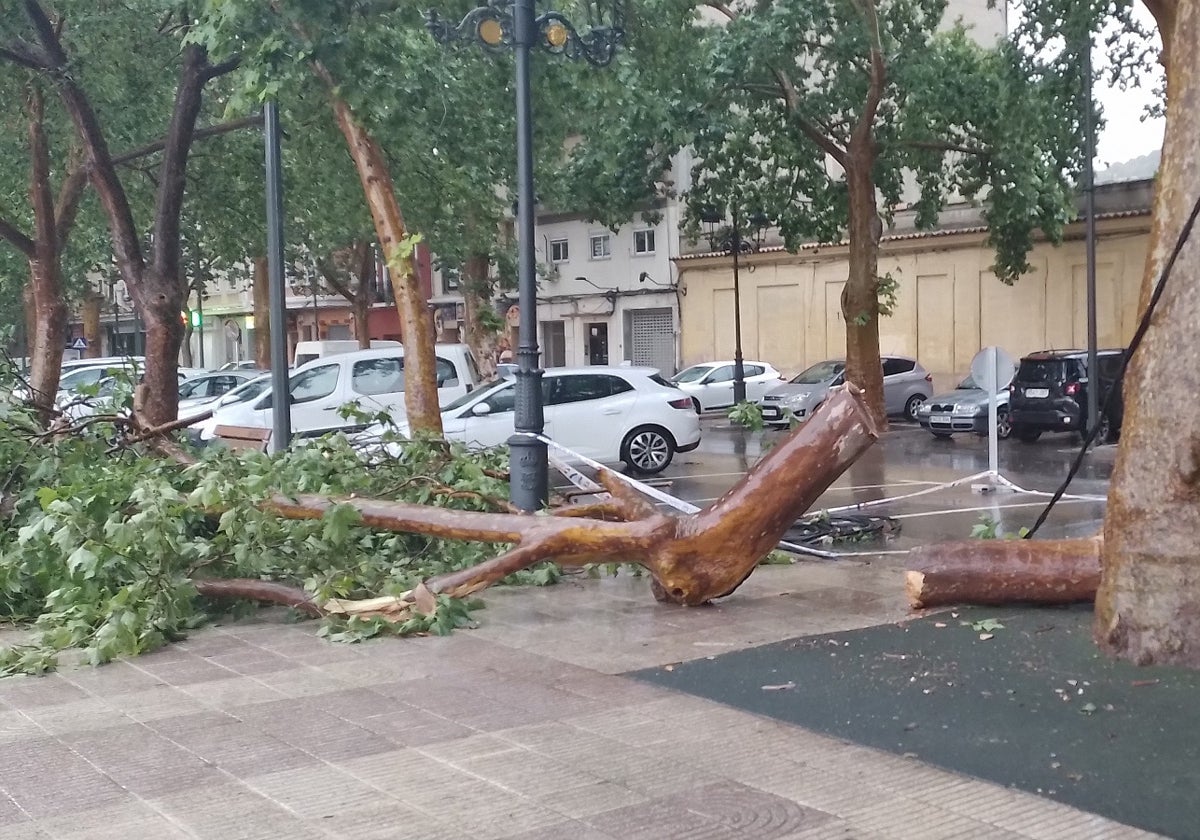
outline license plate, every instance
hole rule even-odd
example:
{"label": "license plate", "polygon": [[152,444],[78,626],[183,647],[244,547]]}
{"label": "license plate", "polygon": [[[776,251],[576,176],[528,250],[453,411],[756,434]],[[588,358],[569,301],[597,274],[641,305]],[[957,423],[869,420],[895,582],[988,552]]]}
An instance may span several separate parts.
{"label": "license plate", "polygon": [[1027,388],[1024,393],[1026,397],[1033,398],[1047,398],[1049,395],[1049,389],[1045,388]]}
{"label": "license plate", "polygon": [[762,416],[766,419],[776,419],[780,417],[780,410],[773,408],[764,408],[762,411]]}

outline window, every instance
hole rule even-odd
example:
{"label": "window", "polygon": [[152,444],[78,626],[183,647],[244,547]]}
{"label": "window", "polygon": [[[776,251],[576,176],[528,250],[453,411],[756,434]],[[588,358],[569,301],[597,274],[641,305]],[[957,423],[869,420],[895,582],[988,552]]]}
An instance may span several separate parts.
{"label": "window", "polygon": [[609,375],[570,375],[556,377],[556,386],[548,403],[554,405],[601,399],[633,389],[631,385],[621,378]]}
{"label": "window", "polygon": [[553,264],[567,262],[569,258],[569,251],[568,240],[564,239],[550,240],[550,259]]}
{"label": "window", "polygon": [[352,369],[351,388],[355,393],[367,396],[404,391],[404,380],[403,359],[399,357],[388,357],[355,362]]}
{"label": "window", "polygon": [[716,384],[733,381],[734,379],[734,368],[731,364],[716,369],[706,380],[706,384]]}
{"label": "window", "polygon": [[591,259],[607,259],[611,257],[611,236],[607,233],[601,234],[594,234],[590,236]]}
{"label": "window", "polygon": [[338,381],[339,367],[335,365],[326,365],[306,371],[295,376],[291,380],[290,391],[293,403],[307,402],[329,396],[335,390]]}
{"label": "window", "polygon": [[891,376],[910,372],[915,368],[915,363],[911,360],[896,358],[885,358],[882,362],[884,376]]}
{"label": "window", "polygon": [[459,384],[458,372],[452,362],[440,357],[436,357],[436,374],[437,384],[439,388],[448,387],[457,387]]}
{"label": "window", "polygon": [[442,281],[443,293],[450,293],[459,291],[461,286],[461,275],[458,269],[450,268],[444,268],[442,271]]}
{"label": "window", "polygon": [[516,394],[515,385],[510,387],[499,389],[480,403],[489,405],[489,413],[493,414],[507,412],[511,412],[515,410],[515,398]]}
{"label": "window", "polygon": [[765,369],[759,365],[743,363],[743,373],[744,377],[760,376],[765,373]]}
{"label": "window", "polygon": [[634,231],[634,253],[640,255],[647,255],[655,253],[655,233],[654,229],[646,229]]}
{"label": "window", "polygon": [[179,392],[179,398],[184,399],[211,395],[208,387],[211,380],[202,378],[197,380],[186,381],[180,385]]}
{"label": "window", "polygon": [[246,380],[232,376],[219,376],[210,380],[210,387],[208,393],[211,396],[220,396],[232,390],[242,384]]}

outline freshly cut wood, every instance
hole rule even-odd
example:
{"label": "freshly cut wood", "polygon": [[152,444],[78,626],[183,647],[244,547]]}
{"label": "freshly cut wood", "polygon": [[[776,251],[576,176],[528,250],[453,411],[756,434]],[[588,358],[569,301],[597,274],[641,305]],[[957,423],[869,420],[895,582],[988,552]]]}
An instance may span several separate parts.
{"label": "freshly cut wood", "polygon": [[339,504],[356,508],[367,527],[419,533],[438,538],[512,544],[512,549],[474,567],[436,577],[425,583],[431,593],[463,597],[484,588],[514,572],[547,560],[566,566],[613,562],[636,562],[651,572],[654,596],[664,601],[695,606],[732,593],[751,573],[795,521],[878,437],[877,429],[858,389],[851,385],[834,390],[809,421],[786,436],[732,488],[709,508],[684,517],[662,511],[612,472],[604,469],[598,477],[612,499],[567,516],[471,512],[381,500],[306,495],[294,498],[278,495],[263,504],[265,508],[287,518],[316,519]]}
{"label": "freshly cut wood", "polygon": [[906,573],[906,591],[913,609],[959,604],[1068,603],[1094,600],[1099,582],[1102,538],[1051,540],[976,540],[949,542],[919,548],[910,553],[911,567]]}

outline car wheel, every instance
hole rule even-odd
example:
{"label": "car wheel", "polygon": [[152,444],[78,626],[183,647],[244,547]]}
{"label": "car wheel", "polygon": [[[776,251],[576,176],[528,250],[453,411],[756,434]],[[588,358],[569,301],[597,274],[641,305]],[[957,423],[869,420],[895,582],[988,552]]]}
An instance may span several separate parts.
{"label": "car wheel", "polygon": [[1018,429],[1014,428],[1012,432],[1022,443],[1034,443],[1040,439],[1042,433],[1040,430],[1024,429]]}
{"label": "car wheel", "polygon": [[926,400],[926,396],[919,394],[915,394],[907,400],[904,409],[904,416],[911,421],[915,421],[917,416],[917,411]]}
{"label": "car wheel", "polygon": [[996,426],[997,436],[998,440],[1005,440],[1009,438],[1013,431],[1011,422],[1009,419],[1007,411],[1001,410],[998,413]]}
{"label": "car wheel", "polygon": [[[1112,436],[1112,425],[1109,417],[1102,414],[1099,421],[1097,432],[1094,438],[1094,443],[1098,445],[1111,442]],[[1081,432],[1081,439],[1086,439],[1087,432]]]}
{"label": "car wheel", "polygon": [[630,470],[645,475],[651,475],[659,473],[671,463],[675,450],[675,444],[670,434],[660,427],[650,426],[642,426],[631,431],[622,443],[620,457]]}

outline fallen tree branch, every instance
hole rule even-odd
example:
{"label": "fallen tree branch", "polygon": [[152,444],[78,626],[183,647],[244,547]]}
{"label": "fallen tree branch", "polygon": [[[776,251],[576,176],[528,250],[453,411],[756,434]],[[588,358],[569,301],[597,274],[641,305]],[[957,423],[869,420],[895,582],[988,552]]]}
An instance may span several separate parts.
{"label": "fallen tree branch", "polygon": [[729,491],[707,509],[684,517],[662,512],[628,486],[603,470],[599,479],[613,497],[603,511],[616,512],[629,520],[621,522],[566,516],[470,512],[374,499],[276,495],[262,504],[262,508],[291,519],[319,519],[339,504],[353,507],[367,527],[424,534],[436,538],[514,544],[511,550],[474,567],[433,578],[426,583],[432,593],[462,597],[485,588],[514,572],[547,560],[570,567],[609,562],[636,563],[646,568],[653,578],[656,598],[674,603],[696,605],[730,594],[749,576],[761,559],[774,549],[782,535],[879,435],[858,390],[852,385],[834,390],[809,421],[786,436]]}
{"label": "fallen tree branch", "polygon": [[322,617],[326,612],[315,602],[309,594],[300,588],[285,584],[257,579],[193,579],[192,583],[201,596],[220,599],[237,598],[288,606],[313,617]]}
{"label": "fallen tree branch", "polygon": [[910,554],[910,569],[905,574],[905,585],[910,604],[914,609],[961,604],[1003,604],[1020,602],[1058,604],[1094,600],[1099,583],[1102,539],[1097,537],[1082,539],[1044,540],[974,540],[943,543],[914,549]]}

